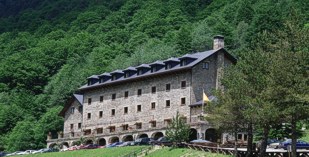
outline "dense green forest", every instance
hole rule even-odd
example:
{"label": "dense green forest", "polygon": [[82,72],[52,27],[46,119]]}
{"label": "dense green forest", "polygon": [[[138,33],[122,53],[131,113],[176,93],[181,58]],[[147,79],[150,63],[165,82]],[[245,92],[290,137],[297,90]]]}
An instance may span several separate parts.
{"label": "dense green forest", "polygon": [[213,36],[218,34],[225,35],[225,48],[236,56],[243,54],[248,49],[254,49],[259,43],[259,34],[265,31],[271,32],[281,29],[288,18],[295,15],[299,20],[300,27],[309,27],[309,0],[298,0],[237,0],[233,1],[227,0],[143,0],[56,0],[52,1],[44,0],[0,0],[0,150],[10,151],[41,148],[46,146],[46,136],[48,132],[62,130],[63,120],[58,115],[65,102],[79,87],[85,83],[88,76],[153,61],[183,54],[211,49]]}

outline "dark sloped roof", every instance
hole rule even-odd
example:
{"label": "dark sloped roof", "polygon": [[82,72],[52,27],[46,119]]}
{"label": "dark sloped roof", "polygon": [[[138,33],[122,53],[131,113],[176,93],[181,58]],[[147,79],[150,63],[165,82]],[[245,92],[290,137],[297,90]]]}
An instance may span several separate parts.
{"label": "dark sloped roof", "polygon": [[124,72],[120,70],[118,70],[118,69],[114,71],[109,74],[117,74],[115,73],[123,74]]}
{"label": "dark sloped roof", "polygon": [[111,76],[111,74],[106,72],[100,75],[99,76],[99,77],[104,76]]}
{"label": "dark sloped roof", "polygon": [[126,68],[124,71],[123,69],[124,73],[126,71],[136,71],[136,68],[134,67],[130,67]]}
{"label": "dark sloped roof", "polygon": [[162,62],[165,62],[163,63],[168,62],[180,62],[178,58],[176,58],[172,57],[168,59]]}
{"label": "dark sloped roof", "polygon": [[143,68],[149,68],[151,67],[147,64],[142,64],[138,66],[137,65],[136,69]]}
{"label": "dark sloped roof", "polygon": [[[228,58],[233,62],[236,63],[236,58],[234,57],[225,50],[226,49],[221,48],[221,49],[205,51],[206,52],[200,52],[192,54],[190,54],[191,57],[195,57],[196,59],[188,64],[181,66],[178,64],[175,66],[169,69],[167,69],[163,68],[157,71],[153,72],[149,71],[141,75],[139,75],[135,74],[129,77],[121,77],[115,80],[108,80],[102,83],[100,83],[98,82],[91,85],[87,85],[87,84],[79,88],[79,91],[81,91],[89,89],[97,88],[102,86],[114,84],[126,81],[133,81],[131,80],[147,77],[164,74],[177,71],[190,69],[194,66],[196,65],[203,60],[209,57],[217,52],[222,51],[226,56]],[[179,62],[179,59],[177,58],[171,58],[162,62],[166,62],[171,61],[175,61]],[[149,64],[143,64],[135,68],[146,66],[144,67],[149,67]]]}
{"label": "dark sloped roof", "polygon": [[82,107],[83,103],[83,95],[77,94],[73,94],[73,96],[71,96],[71,98],[65,103],[64,107],[59,114],[59,116],[63,116],[64,117],[66,112],[71,106],[75,99],[76,100],[77,100]]}
{"label": "dark sloped roof", "polygon": [[93,75],[89,77],[87,78],[89,79],[98,79],[98,76],[97,75]]}
{"label": "dark sloped roof", "polygon": [[190,58],[194,59],[195,58],[197,57],[191,54],[187,54],[181,57],[179,57],[179,59]]}
{"label": "dark sloped roof", "polygon": [[154,62],[148,65],[151,65],[149,66],[158,65],[166,65],[162,62],[164,61],[156,61]]}

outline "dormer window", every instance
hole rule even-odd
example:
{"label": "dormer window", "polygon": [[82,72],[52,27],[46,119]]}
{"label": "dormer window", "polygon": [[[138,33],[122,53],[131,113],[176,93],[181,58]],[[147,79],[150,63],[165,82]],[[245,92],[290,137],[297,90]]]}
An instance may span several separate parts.
{"label": "dormer window", "polygon": [[139,69],[137,73],[137,75],[141,75],[142,73],[142,69]]}
{"label": "dormer window", "polygon": [[166,67],[166,69],[171,69],[172,68],[171,64],[167,64]]}
{"label": "dormer window", "polygon": [[117,79],[115,74],[114,76],[113,74],[112,79],[112,80],[116,80]]}
{"label": "dormer window", "polygon": [[187,65],[187,61],[188,60],[184,59],[182,60],[181,61],[181,66],[183,66]]}
{"label": "dormer window", "polygon": [[125,78],[129,77],[130,75],[130,73],[128,72],[125,73]]}
{"label": "dormer window", "polygon": [[157,71],[157,67],[155,66],[153,67],[152,68],[152,72],[156,72]]}

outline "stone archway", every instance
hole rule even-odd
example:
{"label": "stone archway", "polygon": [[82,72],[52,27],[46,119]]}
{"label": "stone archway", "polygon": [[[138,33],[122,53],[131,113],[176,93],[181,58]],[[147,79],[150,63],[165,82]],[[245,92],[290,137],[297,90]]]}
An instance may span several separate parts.
{"label": "stone archway", "polygon": [[152,134],[152,138],[155,140],[159,139],[159,138],[164,136],[165,135],[161,132],[156,132]]}
{"label": "stone archway", "polygon": [[62,149],[65,148],[69,148],[69,143],[67,142],[63,142],[61,143]]}
{"label": "stone archway", "polygon": [[98,144],[101,146],[105,146],[106,144],[106,140],[104,138],[100,138],[98,141]]}
{"label": "stone archway", "polygon": [[111,137],[109,140],[109,143],[112,143],[119,142],[119,137],[113,136],[115,137]]}
{"label": "stone archway", "polygon": [[197,130],[193,128],[190,129],[189,141],[195,140],[198,139]]}
{"label": "stone archway", "polygon": [[55,143],[53,143],[49,145],[49,148],[53,148],[57,147],[57,144]]}
{"label": "stone archway", "polygon": [[138,135],[138,138],[148,138],[148,135],[146,134],[142,134]]}
{"label": "stone archway", "polygon": [[130,141],[134,141],[133,138],[133,136],[131,135],[127,135],[123,137],[122,140],[124,142]]}
{"label": "stone archway", "polygon": [[85,143],[86,145],[93,144],[93,140],[89,139],[85,141]]}
{"label": "stone archway", "polygon": [[205,133],[205,140],[207,140],[213,142],[217,142],[218,138],[218,135],[216,129],[212,128],[210,128],[206,130]]}

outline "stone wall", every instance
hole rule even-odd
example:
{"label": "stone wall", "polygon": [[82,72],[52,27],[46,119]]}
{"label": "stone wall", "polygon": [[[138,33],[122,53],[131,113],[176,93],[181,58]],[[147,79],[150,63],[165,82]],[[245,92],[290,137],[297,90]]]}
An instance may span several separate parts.
{"label": "stone wall", "polygon": [[[80,105],[78,101],[75,99],[72,104],[70,108],[66,111],[64,121],[64,128],[63,133],[66,134],[71,132],[72,131],[76,132],[77,131],[81,131],[81,129],[78,129],[78,123],[82,123],[82,119],[83,113],[78,110]],[[74,113],[71,113],[71,108],[74,108]],[[73,126],[74,126],[72,130],[71,131],[70,125],[73,124]]]}

